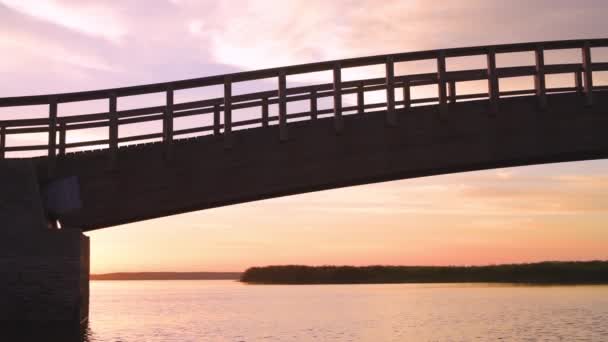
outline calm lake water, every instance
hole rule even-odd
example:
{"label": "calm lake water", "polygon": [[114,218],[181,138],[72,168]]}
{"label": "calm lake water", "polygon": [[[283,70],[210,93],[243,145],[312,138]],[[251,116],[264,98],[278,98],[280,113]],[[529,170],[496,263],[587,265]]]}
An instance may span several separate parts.
{"label": "calm lake water", "polygon": [[231,281],[92,281],[91,286],[91,309],[87,340],[92,342],[121,341],[386,341],[538,341],[608,341],[608,286],[534,286],[467,284],[320,285],[246,285]]}

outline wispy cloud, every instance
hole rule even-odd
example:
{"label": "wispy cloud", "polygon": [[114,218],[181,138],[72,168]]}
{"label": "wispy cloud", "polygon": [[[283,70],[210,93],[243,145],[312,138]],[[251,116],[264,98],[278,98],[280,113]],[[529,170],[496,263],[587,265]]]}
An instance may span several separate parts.
{"label": "wispy cloud", "polygon": [[127,27],[120,19],[116,10],[104,4],[90,1],[70,1],[48,0],[0,0],[0,3],[14,10],[32,17],[88,35],[95,37],[100,37],[116,43],[120,42],[127,33]]}
{"label": "wispy cloud", "polygon": [[101,58],[95,55],[82,54],[80,51],[67,49],[63,47],[29,35],[16,33],[12,35],[0,36],[0,48],[6,51],[12,51],[12,54],[5,57],[10,61],[11,59],[15,63],[20,60],[25,55],[35,56],[40,59],[68,65],[72,67],[114,72],[118,70],[116,66],[112,66]]}

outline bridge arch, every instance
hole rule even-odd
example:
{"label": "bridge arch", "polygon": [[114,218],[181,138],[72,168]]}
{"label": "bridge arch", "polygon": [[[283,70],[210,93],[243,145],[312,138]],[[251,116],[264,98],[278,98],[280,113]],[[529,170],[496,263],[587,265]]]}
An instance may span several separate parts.
{"label": "bridge arch", "polygon": [[[78,211],[53,213],[67,228],[96,229],[173,214],[260,199],[358,184],[480,169],[552,162],[605,158],[608,153],[606,106],[608,86],[593,85],[593,72],[608,71],[608,63],[593,62],[592,48],[608,47],[608,39],[539,42],[436,50],[365,57],[275,68],[139,86],[49,95],[0,98],[0,107],[48,105],[48,118],[0,120],[0,158],[5,159],[8,153],[46,151],[45,156],[34,159],[40,181],[44,186],[76,176],[81,206]],[[125,96],[164,93],[165,105],[118,111],[117,101]],[[222,86],[225,92],[223,97],[176,103],[175,91],[208,86]],[[89,100],[107,100],[107,112],[60,116],[61,104]],[[399,75],[395,74],[395,62],[434,59],[438,68],[434,73]],[[328,70],[334,76],[331,82],[287,88],[287,76]],[[343,69],[383,64],[386,76],[380,78],[342,81]],[[232,95],[235,82],[276,78],[276,90]],[[535,64],[500,68],[496,62],[497,53],[529,52],[535,55]],[[464,56],[485,56],[487,68],[453,71],[447,70],[447,59]],[[118,130],[124,125],[161,120],[161,132],[121,137]],[[546,50],[580,49],[580,63],[545,64]],[[48,134],[48,142],[35,145],[7,146],[7,136],[29,133]],[[70,132],[88,128],[107,128],[107,137],[90,141],[66,142]],[[534,88],[505,91],[500,90],[500,80],[520,76],[534,77]],[[487,81],[487,91],[473,94],[458,94],[458,84],[468,81]],[[188,128],[174,129],[174,119],[206,114],[208,121]],[[571,86],[547,88],[546,75],[571,74]],[[436,85],[437,96],[412,99],[411,88],[426,85]],[[365,103],[365,93],[386,90],[386,102]],[[309,110],[288,114],[287,103],[309,101]],[[259,117],[237,120],[236,109],[258,109]],[[320,109],[317,104],[322,97],[332,99],[332,108]],[[344,102],[343,95],[356,94],[356,103]],[[279,114],[271,115],[270,105],[277,105]],[[69,149],[94,149],[100,146],[104,149],[73,152]],[[192,134],[209,134],[193,138],[181,139]],[[150,139],[161,139],[156,143],[144,143]]]}

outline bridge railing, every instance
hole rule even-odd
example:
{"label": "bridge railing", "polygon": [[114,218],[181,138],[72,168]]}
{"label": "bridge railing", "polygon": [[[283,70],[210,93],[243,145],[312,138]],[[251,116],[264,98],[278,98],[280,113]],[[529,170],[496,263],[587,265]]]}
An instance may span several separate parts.
{"label": "bridge railing", "polygon": [[[69,148],[93,148],[105,144],[112,165],[116,160],[119,144],[161,139],[166,148],[166,155],[170,157],[173,141],[189,134],[210,133],[224,137],[226,147],[231,147],[233,128],[255,125],[265,127],[271,124],[279,125],[279,140],[288,140],[288,119],[308,118],[313,121],[322,115],[332,115],[336,132],[344,130],[342,114],[348,112],[360,113],[375,109],[386,109],[386,121],[388,125],[397,125],[397,110],[408,110],[412,105],[437,104],[441,118],[449,111],[449,104],[462,100],[489,99],[489,116],[499,112],[500,97],[536,95],[541,110],[547,106],[547,94],[559,92],[577,92],[585,97],[587,105],[593,105],[593,91],[607,89],[593,84],[593,71],[608,71],[608,63],[592,63],[591,48],[608,47],[608,39],[593,39],[541,42],[460,48],[391,54],[298,65],[138,86],[47,95],[0,98],[0,107],[18,107],[38,105],[48,106],[48,118],[0,120],[0,159],[5,158],[6,152],[45,151],[52,165],[58,157],[64,156]],[[100,113],[58,116],[58,108],[61,104],[92,100],[108,100],[108,110]],[[122,110],[117,110],[117,100],[122,97],[156,93],[165,93],[165,105]],[[222,85],[225,96],[175,104],[174,93],[179,90]],[[260,79],[277,78],[277,90],[255,92],[232,96],[233,83]],[[436,62],[437,72],[395,76],[395,63],[430,59]],[[346,81],[342,81],[342,70],[346,68],[384,65],[385,77]],[[287,88],[287,76],[312,73],[328,71],[333,75],[332,82]],[[535,56],[535,64],[509,67],[497,67],[496,54],[531,51]],[[485,56],[487,68],[452,71],[447,71],[446,62],[447,58]],[[162,132],[119,137],[119,127],[124,125],[162,120]],[[545,64],[545,50],[580,49],[581,63]],[[107,138],[103,139],[66,143],[66,137],[69,131],[104,127],[108,129]],[[7,146],[7,136],[30,133],[48,133],[48,143],[39,145]],[[499,79],[532,75],[535,79],[534,88],[511,91],[500,91]],[[212,124],[174,130],[174,119],[203,114],[212,115]],[[488,80],[487,92],[469,94],[457,94],[457,82]],[[569,87],[550,88],[546,87],[546,75],[571,73],[573,82]],[[437,96],[425,98],[411,99],[411,88],[424,85],[437,85]],[[233,121],[233,111],[245,108],[260,108],[259,118]],[[309,111],[287,113],[287,102],[310,101]],[[386,91],[386,101],[378,103],[365,103],[365,92]],[[318,109],[318,101],[324,98],[334,99],[332,109]],[[349,94],[356,95],[356,104],[344,106],[342,96]],[[278,115],[269,115],[269,105],[278,105]],[[395,98],[396,89],[401,89],[403,96],[399,102]]]}

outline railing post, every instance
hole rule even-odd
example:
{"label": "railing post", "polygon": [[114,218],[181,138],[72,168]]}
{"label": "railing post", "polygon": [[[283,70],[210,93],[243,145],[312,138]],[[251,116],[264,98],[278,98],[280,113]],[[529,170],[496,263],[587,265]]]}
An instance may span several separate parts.
{"label": "railing post", "polygon": [[268,99],[267,97],[263,97],[262,100],[262,127],[268,127],[269,125],[269,110]]}
{"label": "railing post", "polygon": [[49,97],[49,121],[48,150],[47,154],[48,158],[48,172],[50,176],[54,173],[56,164],[56,141],[57,119],[57,99],[54,97]]}
{"label": "railing post", "polygon": [[584,74],[584,89],[586,97],[586,105],[590,107],[593,103],[593,92],[592,94],[593,84],[592,66],[591,51],[589,42],[585,42],[585,43],[582,49],[583,68]]}
{"label": "railing post", "polygon": [[6,136],[6,127],[4,126],[0,126],[0,160],[3,160],[5,157]]}
{"label": "railing post", "polygon": [[542,46],[538,46],[535,50],[536,71],[535,76],[535,83],[536,95],[538,99],[538,104],[540,109],[542,110],[546,109],[547,105],[546,88],[545,71],[544,54],[544,50]]}
{"label": "railing post", "polygon": [[578,71],[574,72],[574,78],[575,86],[577,94],[582,95],[584,92],[583,84],[583,80],[582,71]]}
{"label": "railing post", "polygon": [[112,169],[116,166],[118,149],[118,127],[117,104],[117,97],[115,93],[109,93],[109,139],[110,161],[110,168]]}
{"label": "railing post", "polygon": [[362,81],[358,83],[357,90],[357,110],[358,114],[363,114],[365,110],[364,90],[364,84]]}
{"label": "railing post", "polygon": [[333,69],[333,85],[334,119],[334,126],[336,133],[340,134],[343,130],[342,105],[341,77],[341,66],[340,62],[335,62]]}
{"label": "railing post", "polygon": [[395,108],[394,75],[394,62],[392,56],[387,56],[385,64],[386,70],[386,86],[387,108],[387,114],[386,121],[389,126],[394,126],[397,124],[397,120],[395,112]]}
{"label": "railing post", "polygon": [[163,141],[165,148],[165,159],[170,160],[172,156],[173,129],[173,102],[174,98],[173,89],[172,85],[168,85],[166,91],[166,106],[164,114],[163,127]]}
{"label": "railing post", "polygon": [[310,106],[311,118],[312,120],[316,120],[318,117],[318,111],[317,94],[317,90],[315,89],[311,91]]}
{"label": "railing post", "polygon": [[58,155],[60,156],[64,156],[66,152],[66,133],[67,135],[66,128],[66,123],[62,121],[59,124],[59,151]]}
{"label": "railing post", "polygon": [[278,95],[279,101],[278,105],[279,109],[279,135],[280,141],[285,141],[288,139],[287,122],[287,105],[286,82],[286,73],[285,69],[280,69],[278,77]]}
{"label": "railing post", "polygon": [[439,111],[440,119],[445,119],[447,112],[447,102],[446,79],[446,62],[445,51],[439,50],[437,58],[437,71],[438,89],[438,93]]}
{"label": "railing post", "polygon": [[220,106],[219,104],[215,104],[214,106],[213,117],[213,135],[215,136],[219,136],[220,134]]}
{"label": "railing post", "polygon": [[232,80],[230,75],[226,75],[224,79],[224,133],[223,131],[224,139],[224,148],[232,148],[232,102]]}
{"label": "railing post", "polygon": [[403,99],[404,105],[403,109],[406,110],[410,108],[411,106],[411,96],[410,81],[409,79],[405,79],[403,83]]}
{"label": "railing post", "polygon": [[496,55],[495,48],[492,47],[488,50],[487,55],[487,63],[488,85],[488,95],[490,106],[490,115],[496,115],[498,111],[499,103],[499,96],[500,96],[498,76],[496,70]]}
{"label": "railing post", "polygon": [[456,103],[456,83],[454,80],[450,80],[449,83],[449,94],[448,92],[449,103],[452,104]]}

